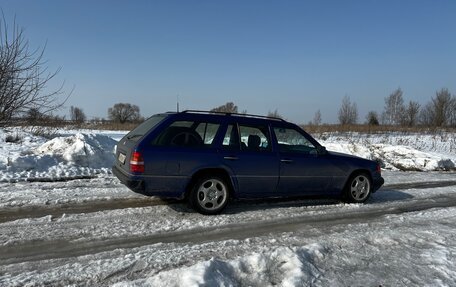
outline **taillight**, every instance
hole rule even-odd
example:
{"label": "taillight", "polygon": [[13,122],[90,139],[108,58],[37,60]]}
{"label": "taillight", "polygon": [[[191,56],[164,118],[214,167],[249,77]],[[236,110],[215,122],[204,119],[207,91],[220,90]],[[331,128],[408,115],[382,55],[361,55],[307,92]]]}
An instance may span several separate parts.
{"label": "taillight", "polygon": [[139,152],[135,151],[131,156],[130,161],[130,171],[136,173],[144,173],[145,169],[144,168],[144,160],[142,154]]}

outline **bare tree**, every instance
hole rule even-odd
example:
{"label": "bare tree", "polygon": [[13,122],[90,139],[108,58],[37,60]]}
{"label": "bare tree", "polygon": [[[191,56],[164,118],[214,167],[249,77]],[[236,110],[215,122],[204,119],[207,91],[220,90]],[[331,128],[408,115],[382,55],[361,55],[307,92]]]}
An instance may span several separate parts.
{"label": "bare tree", "polygon": [[314,116],[312,123],[312,124],[317,126],[321,124],[322,121],[320,109],[319,111],[318,109]]}
{"label": "bare tree", "polygon": [[283,117],[278,111],[278,109],[275,109],[273,112],[269,111],[267,115],[268,117],[279,118],[283,118]]}
{"label": "bare tree", "polygon": [[422,124],[435,127],[452,126],[456,125],[456,98],[450,94],[449,90],[444,88],[439,91],[437,91],[435,96],[431,100],[421,111],[420,116],[420,121]]}
{"label": "bare tree", "polygon": [[449,120],[453,111],[451,110],[452,106],[452,98],[450,92],[446,89],[441,89],[440,91],[436,92],[436,96],[432,100],[432,104],[434,112],[434,117],[433,121],[435,126],[439,127],[449,125]]}
{"label": "bare tree", "polygon": [[456,96],[453,95],[452,99],[451,100],[450,109],[450,113],[448,121],[448,124],[452,127],[456,127]]}
{"label": "bare tree", "polygon": [[373,111],[371,111],[367,114],[366,119],[366,123],[369,125],[373,126],[377,126],[379,125],[379,121],[377,112]]}
{"label": "bare tree", "polygon": [[385,124],[400,125],[403,121],[403,117],[405,109],[404,105],[403,96],[403,91],[399,88],[391,94],[385,98],[385,104],[384,111],[382,115],[382,123]]}
{"label": "bare tree", "polygon": [[27,123],[32,124],[30,125],[36,124],[36,123],[41,121],[43,117],[43,116],[39,110],[35,108],[30,108],[26,113],[25,117],[27,121]]}
{"label": "bare tree", "polygon": [[419,116],[419,120],[420,124],[427,126],[434,126],[434,111],[432,103],[428,102],[421,110]]}
{"label": "bare tree", "polygon": [[70,109],[70,119],[74,122],[78,124],[82,124],[83,123],[86,121],[86,116],[85,114],[81,108],[71,106]]}
{"label": "bare tree", "polygon": [[408,126],[415,126],[417,123],[420,110],[420,105],[419,103],[414,101],[410,101],[406,109],[405,108],[405,113],[403,119],[403,124],[407,125]]}
{"label": "bare tree", "polygon": [[238,107],[232,102],[227,102],[227,103],[221,106],[214,108],[209,111],[213,112],[217,112],[230,113],[238,113]]}
{"label": "bare tree", "polygon": [[349,96],[345,96],[342,101],[342,104],[340,109],[339,110],[339,122],[341,125],[345,125],[356,124],[357,122],[358,116],[357,107],[356,103],[351,103],[350,97]]}
{"label": "bare tree", "polygon": [[45,48],[33,50],[29,47],[29,42],[25,39],[24,30],[17,25],[14,19],[11,30],[8,26],[3,12],[0,21],[0,125],[7,125],[11,123],[13,117],[26,116],[28,112],[33,109],[41,114],[49,114],[62,106],[68,96],[62,100],[59,99],[62,94],[63,84],[55,91],[50,92],[46,90],[48,84],[58,73],[61,69],[58,69],[54,72],[49,72],[46,66],[46,61],[43,59]]}
{"label": "bare tree", "polygon": [[140,110],[138,106],[127,103],[117,103],[112,107],[108,109],[108,116],[110,120],[121,123],[130,122],[135,122],[140,120],[141,118],[140,114]]}

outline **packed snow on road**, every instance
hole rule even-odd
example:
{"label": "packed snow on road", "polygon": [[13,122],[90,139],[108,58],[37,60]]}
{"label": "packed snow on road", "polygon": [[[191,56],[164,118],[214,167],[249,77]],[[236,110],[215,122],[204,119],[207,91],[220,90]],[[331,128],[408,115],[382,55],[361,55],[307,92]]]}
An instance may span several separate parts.
{"label": "packed snow on road", "polygon": [[233,201],[220,216],[204,216],[193,211],[183,202],[162,200],[133,193],[120,183],[110,172],[115,144],[126,133],[86,130],[63,130],[51,139],[35,136],[22,129],[0,130],[0,286],[295,286],[456,286],[456,138],[454,133],[410,134],[360,134],[334,133],[316,135],[328,149],[377,160],[382,163],[385,186],[373,195],[366,204],[346,204],[334,199],[303,198],[290,200]]}

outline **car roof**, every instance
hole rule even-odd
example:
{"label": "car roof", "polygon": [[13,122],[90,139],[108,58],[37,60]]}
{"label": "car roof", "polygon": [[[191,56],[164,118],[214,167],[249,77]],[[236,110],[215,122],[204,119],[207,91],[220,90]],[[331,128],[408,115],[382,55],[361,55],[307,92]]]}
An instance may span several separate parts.
{"label": "car roof", "polygon": [[286,121],[281,118],[277,117],[258,115],[245,113],[243,113],[221,112],[213,111],[191,110],[186,110],[181,113],[203,114],[216,115],[227,116],[231,116],[247,118],[265,119],[268,120],[281,121],[285,122]]}
{"label": "car roof", "polygon": [[263,116],[259,115],[239,113],[216,112],[210,111],[190,110],[186,110],[181,112],[169,112],[165,114],[175,119],[186,120],[193,120],[197,119],[202,120],[215,120],[218,122],[237,122],[241,123],[264,124],[277,123],[281,125],[293,125],[292,123],[288,122],[283,119],[276,117]]}

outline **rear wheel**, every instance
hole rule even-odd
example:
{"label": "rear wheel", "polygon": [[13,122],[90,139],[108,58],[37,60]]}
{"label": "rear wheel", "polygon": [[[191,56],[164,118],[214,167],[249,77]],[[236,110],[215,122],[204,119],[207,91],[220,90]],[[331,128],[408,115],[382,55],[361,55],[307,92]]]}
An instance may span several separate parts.
{"label": "rear wheel", "polygon": [[347,202],[356,203],[361,203],[366,201],[369,197],[371,193],[372,189],[372,182],[370,178],[367,174],[363,173],[359,173],[352,176],[347,184],[344,196]]}
{"label": "rear wheel", "polygon": [[204,176],[199,179],[193,187],[190,194],[189,200],[192,207],[196,210],[201,213],[210,215],[219,213],[224,209],[228,202],[229,196],[229,186],[227,182],[224,178],[217,176]]}

